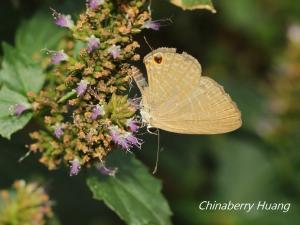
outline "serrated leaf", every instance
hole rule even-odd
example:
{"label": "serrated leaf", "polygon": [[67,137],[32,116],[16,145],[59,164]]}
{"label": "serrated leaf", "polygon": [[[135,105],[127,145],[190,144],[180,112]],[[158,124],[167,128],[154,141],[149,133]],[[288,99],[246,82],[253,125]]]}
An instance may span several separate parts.
{"label": "serrated leaf", "polygon": [[175,6],[176,5],[185,10],[188,9],[188,10],[201,9],[205,9],[211,11],[212,13],[216,13],[216,11],[211,0],[171,0],[171,4],[172,2]]}
{"label": "serrated leaf", "polygon": [[23,128],[30,120],[32,116],[32,112],[25,112],[21,115],[19,116],[15,116],[11,115],[10,108],[12,106],[19,103],[25,104],[29,104],[26,97],[25,97],[18,93],[11,90],[5,86],[3,86],[0,91],[0,135],[6,138],[10,139],[11,135],[12,134],[17,131]]}
{"label": "serrated leaf", "polygon": [[45,48],[52,49],[56,47],[59,41],[65,33],[65,30],[58,27],[54,25],[53,20],[50,15],[49,17],[43,13],[38,13],[33,16],[30,20],[25,22],[18,28],[15,39],[15,44],[17,49],[27,56],[37,61],[44,55],[41,50]]}
{"label": "serrated leaf", "polygon": [[104,201],[106,205],[118,214],[127,224],[134,225],[167,225],[171,224],[170,218],[171,212],[167,202],[161,193],[161,185],[159,181],[151,175],[149,173],[143,164],[132,156],[126,155],[116,151],[111,154],[110,161],[114,166],[118,166],[118,171],[115,177],[105,177],[99,174],[98,176],[93,176],[87,179],[87,183],[95,199]]}
{"label": "serrated leaf", "polygon": [[0,79],[1,83],[5,85],[12,90],[22,94],[25,96],[30,91],[37,93],[42,87],[45,79],[45,75],[41,68],[38,64],[33,62],[30,58],[27,58],[17,50],[13,48],[13,47],[9,45],[4,43],[3,45],[4,57],[2,63],[2,68],[0,72]]}

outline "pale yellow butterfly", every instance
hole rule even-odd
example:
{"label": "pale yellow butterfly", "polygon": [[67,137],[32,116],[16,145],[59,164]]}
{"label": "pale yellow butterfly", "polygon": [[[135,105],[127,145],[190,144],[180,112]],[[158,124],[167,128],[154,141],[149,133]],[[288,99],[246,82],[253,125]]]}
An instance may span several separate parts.
{"label": "pale yellow butterfly", "polygon": [[242,123],[240,111],[230,97],[224,90],[222,86],[209,77],[201,76],[201,66],[195,58],[184,52],[182,54],[176,53],[176,49],[172,48],[158,48],[145,56],[144,61],[147,71],[148,83],[140,72],[136,69],[133,70],[133,77],[137,84],[141,92],[142,96],[141,107],[140,111],[144,122],[150,127],[154,127],[171,132],[189,134],[216,134],[230,132],[240,127]]}

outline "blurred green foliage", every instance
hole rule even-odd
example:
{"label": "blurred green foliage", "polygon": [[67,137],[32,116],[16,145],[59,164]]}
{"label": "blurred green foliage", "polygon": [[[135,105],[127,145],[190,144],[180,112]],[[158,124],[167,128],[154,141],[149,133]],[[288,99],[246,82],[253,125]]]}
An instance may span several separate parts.
{"label": "blurred green foliage", "polygon": [[[150,51],[143,41],[144,34],[153,47],[167,46],[186,51],[201,61],[204,75],[208,75],[223,84],[225,89],[237,103],[241,110],[244,123],[241,129],[229,134],[210,136],[191,136],[161,132],[160,142],[164,150],[160,154],[159,170],[156,176],[162,180],[164,194],[168,200],[173,214],[173,224],[242,225],[251,225],[258,224],[273,225],[282,224],[297,225],[300,220],[300,173],[299,107],[290,107],[299,104],[299,74],[300,49],[291,44],[287,36],[287,30],[291,24],[300,24],[300,5],[296,1],[266,0],[249,0],[213,1],[218,14],[213,14],[208,11],[183,11],[166,1],[152,0],[153,19],[172,18],[173,23],[157,32],[147,32],[137,37],[143,45],[140,51],[142,55]],[[102,204],[92,200],[92,195],[85,185],[84,173],[74,178],[69,178],[66,171],[49,172],[38,163],[35,157],[26,158],[21,164],[17,160],[27,152],[24,146],[28,141],[28,132],[33,130],[36,124],[30,124],[22,131],[14,135],[11,142],[1,139],[0,176],[0,188],[6,187],[15,179],[21,178],[46,180],[51,198],[55,200],[54,210],[61,224],[83,225],[124,224]],[[78,11],[78,7],[84,6],[84,1],[27,1],[15,0],[1,3],[1,40],[14,44],[14,38],[18,25],[39,10],[57,6],[68,13]],[[287,213],[262,211],[248,214],[241,212],[199,212],[198,205],[202,200],[219,201],[246,201],[267,200],[277,202],[292,202],[291,210]],[[145,143],[141,151],[136,152],[137,156],[148,165],[150,169],[154,168],[158,137],[148,134],[143,136]],[[294,71],[291,77],[289,67]],[[131,90],[134,96],[136,90]],[[278,110],[274,110],[275,103]],[[51,12],[46,10],[45,15]],[[280,98],[280,104],[276,103]]]}

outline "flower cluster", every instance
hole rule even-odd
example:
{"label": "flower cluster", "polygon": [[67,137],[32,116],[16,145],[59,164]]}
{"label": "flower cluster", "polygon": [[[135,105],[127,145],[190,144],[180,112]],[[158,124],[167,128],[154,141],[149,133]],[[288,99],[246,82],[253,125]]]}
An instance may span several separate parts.
{"label": "flower cluster", "polygon": [[13,189],[0,191],[0,224],[31,224],[42,225],[46,223],[46,219],[52,217],[51,203],[48,196],[45,192],[43,188],[36,183],[27,183],[22,180],[14,182]]}
{"label": "flower cluster", "polygon": [[[30,96],[34,113],[38,117],[44,118],[41,122],[42,129],[31,133],[31,138],[35,141],[30,146],[30,151],[41,153],[40,162],[44,164],[50,169],[56,169],[62,162],[71,166],[70,175],[76,175],[82,167],[89,167],[104,162],[106,156],[115,145],[127,151],[134,147],[141,147],[141,141],[135,136],[140,124],[136,114],[137,107],[135,99],[129,99],[128,94],[131,69],[130,62],[137,61],[141,58],[135,51],[139,46],[138,42],[133,40],[133,35],[138,33],[145,29],[151,29],[158,30],[158,24],[151,25],[152,21],[145,0],[120,1],[90,0],[87,4],[87,10],[79,16],[77,22],[73,22],[69,15],[64,15],[54,11],[54,20],[57,25],[64,28],[68,28],[72,36],[65,39],[62,43],[63,49],[56,51],[51,51],[51,61],[55,66],[47,84],[39,94]],[[102,169],[98,171],[108,171]]]}

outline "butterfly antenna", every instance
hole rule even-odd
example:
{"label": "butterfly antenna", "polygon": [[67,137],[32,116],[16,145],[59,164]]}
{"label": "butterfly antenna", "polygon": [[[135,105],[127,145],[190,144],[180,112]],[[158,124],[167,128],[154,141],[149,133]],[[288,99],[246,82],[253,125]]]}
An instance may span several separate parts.
{"label": "butterfly antenna", "polygon": [[145,36],[144,35],[144,39],[146,43],[151,50],[151,51],[155,50],[153,48],[149,43]]}
{"label": "butterfly antenna", "polygon": [[156,157],[156,161],[154,169],[152,172],[152,174],[156,174],[156,173],[158,169],[159,160],[160,148],[160,133],[158,128],[157,133],[157,148]]}

